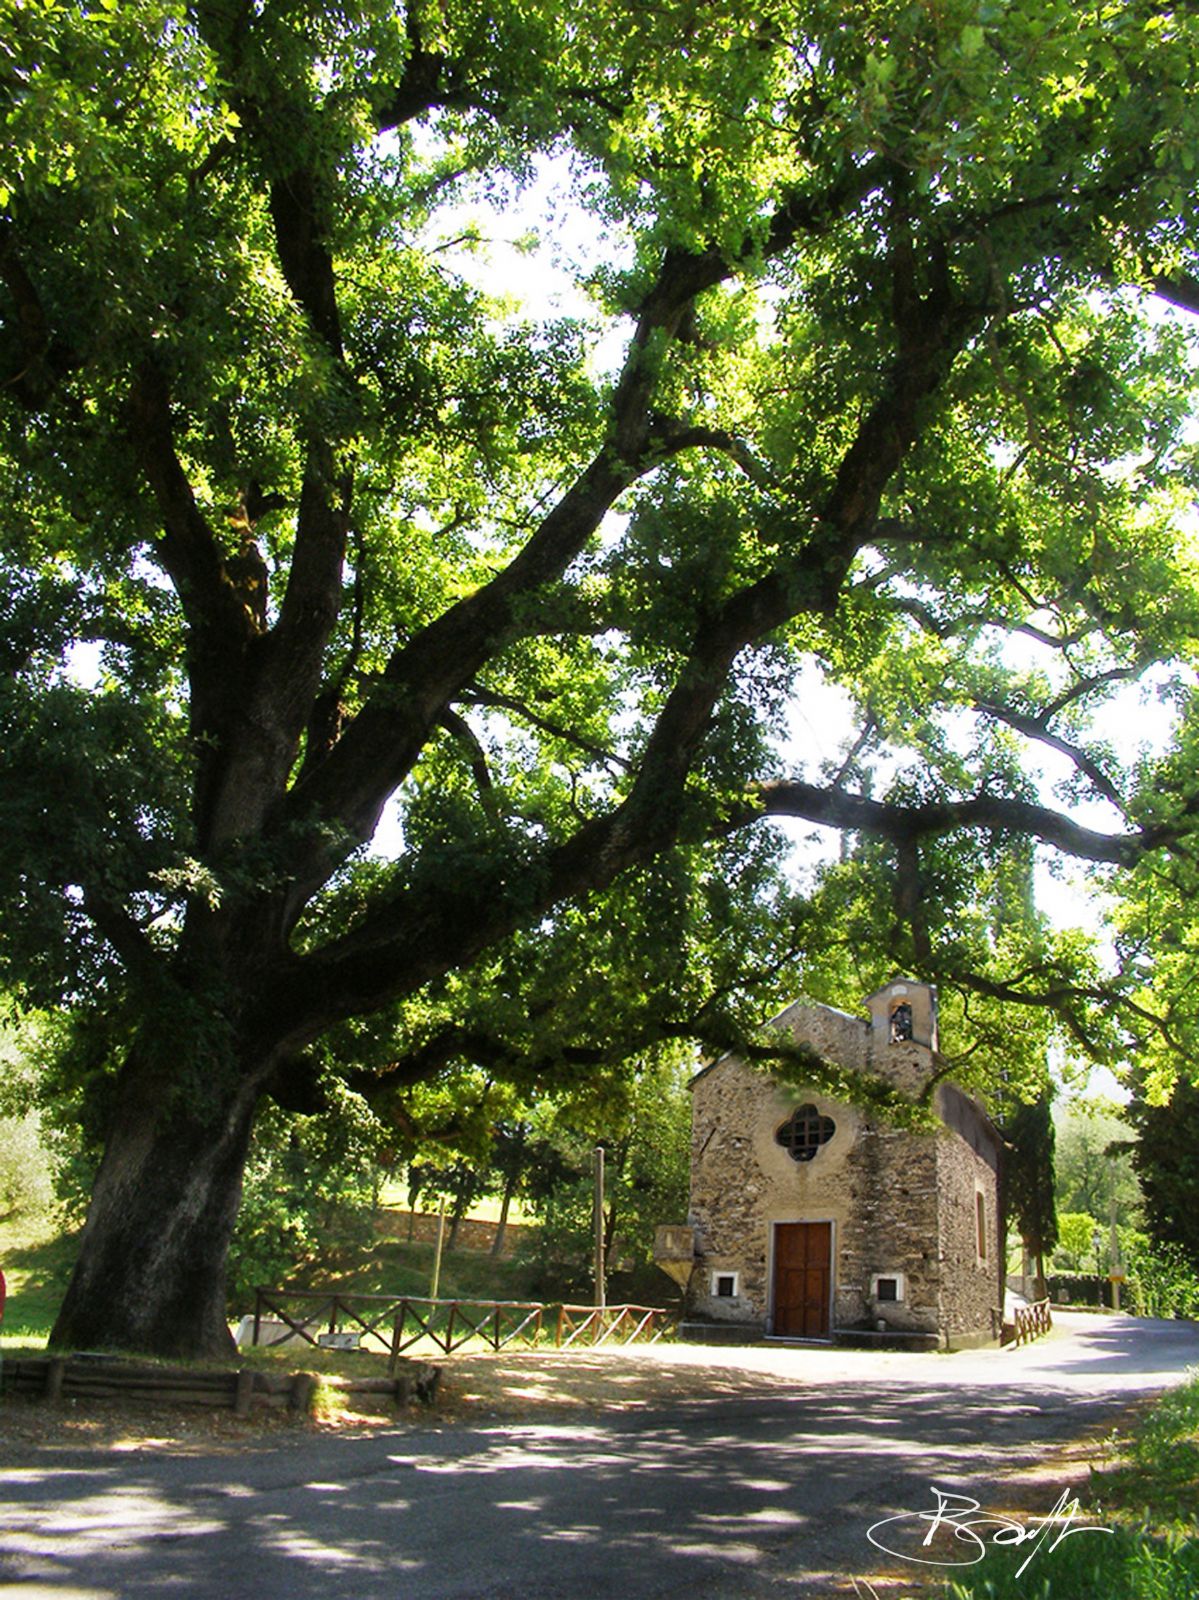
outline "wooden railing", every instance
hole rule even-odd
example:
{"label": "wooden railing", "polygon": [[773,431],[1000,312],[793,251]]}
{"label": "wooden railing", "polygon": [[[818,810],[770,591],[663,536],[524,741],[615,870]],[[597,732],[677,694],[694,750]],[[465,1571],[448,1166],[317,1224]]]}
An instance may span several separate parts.
{"label": "wooden railing", "polygon": [[[285,1290],[260,1287],[256,1290],[252,1345],[270,1348],[295,1336],[314,1346],[321,1346],[324,1336],[356,1331],[361,1341],[372,1337],[387,1351],[391,1346],[391,1330],[399,1300],[396,1296],[309,1290]],[[263,1321],[273,1321],[283,1324],[284,1332],[271,1331],[273,1336],[263,1337]],[[308,1307],[307,1313],[287,1309],[297,1301]],[[365,1307],[365,1314],[359,1315],[358,1306]]]}
{"label": "wooden railing", "polygon": [[558,1310],[556,1345],[564,1350],[579,1340],[597,1347],[611,1340],[618,1344],[628,1344],[647,1333],[649,1342],[656,1342],[665,1330],[665,1312],[659,1308],[625,1305],[602,1307],[561,1305]]}
{"label": "wooden railing", "polygon": [[404,1297],[398,1303],[393,1325],[390,1353],[393,1365],[401,1352],[426,1337],[448,1354],[477,1337],[497,1351],[520,1338],[531,1346],[540,1340],[545,1306],[540,1303],[447,1300]]}
{"label": "wooden railing", "polygon": [[1018,1347],[1050,1331],[1052,1326],[1052,1321],[1049,1298],[1025,1306],[1017,1307],[1015,1313],[1015,1331],[1012,1344]]}
{"label": "wooden railing", "polygon": [[[447,1354],[476,1339],[497,1351],[520,1340],[530,1347],[540,1342],[552,1325],[555,1346],[563,1350],[578,1345],[628,1344],[643,1337],[654,1343],[666,1330],[668,1315],[662,1308],[627,1305],[603,1307],[511,1301],[444,1299],[306,1290],[259,1289],[256,1293],[252,1343],[266,1348],[296,1337],[314,1346],[338,1343],[340,1334],[354,1335],[356,1345],[372,1340],[389,1354],[393,1371],[400,1354],[425,1338]],[[268,1321],[281,1325],[282,1331],[263,1327]],[[556,1309],[556,1319],[546,1317]]]}

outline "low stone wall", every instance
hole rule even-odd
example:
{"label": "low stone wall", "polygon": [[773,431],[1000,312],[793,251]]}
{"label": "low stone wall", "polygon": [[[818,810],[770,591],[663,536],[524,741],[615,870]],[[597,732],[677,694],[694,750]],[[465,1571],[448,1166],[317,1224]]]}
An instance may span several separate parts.
{"label": "low stone wall", "polygon": [[[380,1213],[376,1226],[378,1233],[384,1237],[432,1244],[436,1242],[439,1218],[436,1214],[416,1213],[414,1218],[410,1211],[390,1208]],[[494,1245],[498,1223],[474,1218],[464,1218],[459,1225],[455,1248],[480,1253],[490,1253]],[[521,1242],[528,1239],[535,1230],[528,1225],[508,1223],[499,1257],[507,1259],[513,1255]],[[446,1217],[445,1236],[448,1245],[452,1222]]]}

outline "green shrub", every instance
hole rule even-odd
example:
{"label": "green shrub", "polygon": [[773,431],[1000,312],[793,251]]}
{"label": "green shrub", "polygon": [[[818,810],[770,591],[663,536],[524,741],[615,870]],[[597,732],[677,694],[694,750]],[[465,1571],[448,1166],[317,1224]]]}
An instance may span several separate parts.
{"label": "green shrub", "polygon": [[1199,1283],[1184,1251],[1177,1244],[1152,1242],[1143,1235],[1133,1235],[1127,1245],[1125,1308],[1137,1315],[1165,1318],[1199,1317]]}

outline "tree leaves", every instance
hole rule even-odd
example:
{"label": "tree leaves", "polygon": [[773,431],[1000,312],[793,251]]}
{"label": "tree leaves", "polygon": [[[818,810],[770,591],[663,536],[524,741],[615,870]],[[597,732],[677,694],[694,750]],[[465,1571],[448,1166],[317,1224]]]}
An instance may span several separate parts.
{"label": "tree leaves", "polygon": [[[409,13],[370,4],[244,12],[213,5],[17,8],[0,58],[0,105],[12,158],[0,226],[3,451],[21,492],[4,539],[23,572],[4,639],[21,686],[10,716],[15,840],[44,821],[45,783],[72,794],[54,846],[15,847],[8,873],[36,879],[7,946],[14,980],[52,968],[65,984],[78,928],[87,925],[100,964],[200,949],[224,976],[245,958],[264,1032],[288,1052],[373,1011],[414,1059],[455,1010],[475,1038],[561,1064],[570,1043],[616,1058],[757,972],[852,1004],[852,985],[903,962],[960,987],[965,1036],[995,1038],[986,1007],[1041,997],[1078,1044],[1110,1037],[1092,994],[1101,983],[1082,942],[1057,941],[1024,906],[1030,857],[1012,832],[910,838],[890,856],[852,827],[843,860],[789,888],[774,840],[758,849],[718,840],[757,814],[749,797],[786,777],[891,808],[888,852],[910,816],[968,815],[992,796],[1025,806],[1097,804],[1129,849],[1183,851],[1191,827],[1186,763],[1125,769],[1092,720],[1126,684],[1169,662],[1188,684],[1197,622],[1191,542],[1193,334],[1146,312],[1144,286],[1193,274],[1194,26],[1142,5],[606,5],[584,19],[542,5]],[[591,315],[524,302],[457,254],[547,162],[559,162],[557,241]],[[805,672],[841,695],[853,718],[821,759],[782,742],[793,692]],[[399,814],[389,871],[360,860],[385,806]],[[62,682],[81,639],[99,643],[104,675],[94,686]],[[1147,949],[1149,916],[1136,908],[1161,860],[1137,869],[1128,939]],[[1159,1016],[1143,969],[1112,980],[1123,1002]]]}

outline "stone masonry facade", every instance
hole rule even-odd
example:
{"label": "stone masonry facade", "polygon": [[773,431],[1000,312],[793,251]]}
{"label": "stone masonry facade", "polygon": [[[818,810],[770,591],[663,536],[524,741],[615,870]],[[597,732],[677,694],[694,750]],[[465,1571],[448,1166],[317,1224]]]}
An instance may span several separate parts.
{"label": "stone masonry facade", "polygon": [[[997,1221],[999,1139],[979,1105],[949,1084],[940,1082],[933,1097],[941,1125],[932,1133],[913,1133],[811,1087],[784,1086],[732,1055],[705,1068],[693,1082],[691,1213],[695,1253],[688,1291],[688,1317],[774,1333],[776,1292],[774,1256],[779,1225],[804,1222],[831,1224],[828,1336],[859,1331],[923,1336],[944,1347],[987,1342],[998,1335],[1000,1312]],[[774,1021],[831,1063],[881,1077],[913,1096],[943,1067],[936,1053],[935,991],[899,979],[871,998],[869,1021],[822,1006],[792,1006]],[[797,1107],[813,1107],[822,1142],[810,1159],[796,1159],[777,1137]]]}

